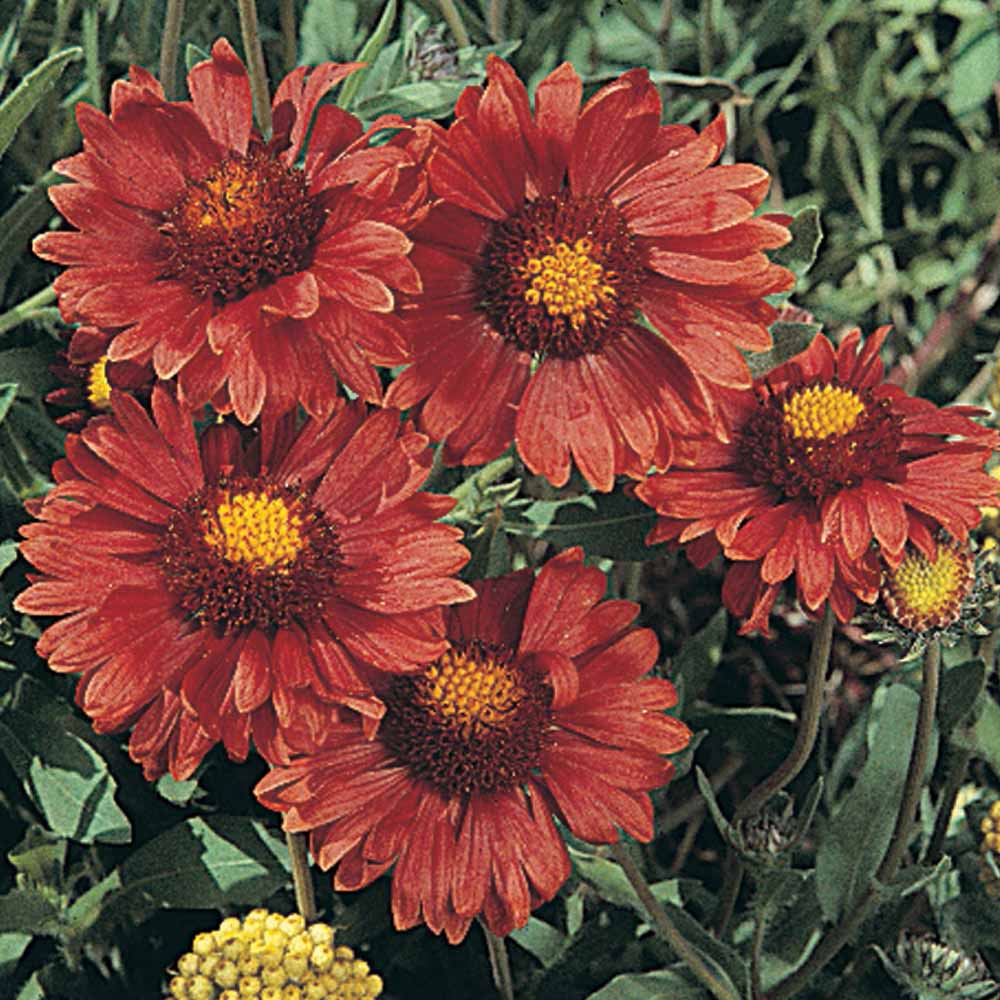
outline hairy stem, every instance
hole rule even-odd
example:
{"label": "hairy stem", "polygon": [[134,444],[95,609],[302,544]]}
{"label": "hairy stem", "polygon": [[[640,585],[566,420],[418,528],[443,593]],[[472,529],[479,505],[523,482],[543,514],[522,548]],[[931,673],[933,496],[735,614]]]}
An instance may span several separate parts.
{"label": "hairy stem", "polygon": [[729,987],[721,981],[673,924],[666,912],[653,895],[645,879],[622,844],[619,842],[611,845],[611,853],[622,869],[647,911],[659,935],[674,951],[703,985],[719,1000],[738,1000]]}
{"label": "hairy stem", "polygon": [[279,20],[282,39],[282,48],[284,68],[286,73],[290,72],[295,67],[297,59],[297,34],[295,0],[280,0],[279,15]]}
{"label": "hairy stem", "polygon": [[457,7],[452,0],[437,0],[441,12],[454,38],[456,45],[460,48],[467,47],[470,43],[470,38]]}
{"label": "hairy stem", "polygon": [[306,834],[286,831],[286,841],[289,851],[297,909],[308,925],[315,922],[318,915],[312,878],[309,866],[307,841]]}
{"label": "hairy stem", "polygon": [[256,9],[254,0],[237,0],[241,33],[257,122],[265,138],[269,138],[272,130],[272,117],[267,72],[260,35]]}
{"label": "hairy stem", "polygon": [[56,301],[56,294],[51,284],[23,301],[22,301],[0,316],[0,335],[30,319],[44,315],[43,309]]}
{"label": "hairy stem", "polygon": [[513,983],[505,939],[493,933],[484,923],[480,921],[486,941],[493,980],[499,994],[504,1000],[514,1000]]}
{"label": "hairy stem", "polygon": [[184,0],[167,0],[167,4],[160,52],[159,71],[159,79],[168,100],[176,99],[176,74],[181,30],[185,5]]}
{"label": "hairy stem", "polygon": [[823,616],[815,631],[807,672],[806,688],[800,716],[799,726],[791,752],[778,768],[755,788],[748,795],[736,808],[734,819],[739,821],[753,816],[778,792],[785,788],[800,772],[807,762],[814,747],[818,731],[833,633],[834,615],[831,607],[827,603]]}

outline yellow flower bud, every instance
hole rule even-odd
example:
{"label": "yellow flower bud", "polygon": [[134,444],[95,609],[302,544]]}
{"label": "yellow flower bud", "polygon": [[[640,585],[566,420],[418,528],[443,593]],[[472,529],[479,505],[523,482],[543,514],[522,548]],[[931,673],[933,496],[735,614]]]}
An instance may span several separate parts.
{"label": "yellow flower bud", "polygon": [[245,976],[240,979],[238,986],[240,997],[254,997],[258,996],[262,988],[262,983],[259,977],[253,976]]}
{"label": "yellow flower bud", "polygon": [[237,933],[242,929],[242,923],[237,917],[226,917],[220,924],[218,931],[228,936]]}
{"label": "yellow flower bud", "polygon": [[302,990],[297,984],[287,984],[282,990],[282,1000],[302,1000]]}
{"label": "yellow flower bud", "polygon": [[307,932],[314,943],[318,945],[331,945],[334,938],[334,931],[329,925],[321,923],[316,923],[309,926]]}
{"label": "yellow flower bud", "polygon": [[191,1000],[215,1000],[216,992],[210,980],[202,975],[198,975],[189,981],[188,990],[188,995]]}
{"label": "yellow flower bud", "polygon": [[284,917],[278,928],[290,938],[302,933],[305,929],[306,925],[304,917],[301,914],[295,913]]}
{"label": "yellow flower bud", "polygon": [[240,996],[237,990],[233,989],[225,989],[219,996],[218,1000],[240,1000]]}
{"label": "yellow flower bud", "polygon": [[354,959],[354,954],[351,948],[344,946],[338,946],[335,950],[335,959],[343,961],[350,961]]}
{"label": "yellow flower bud", "polygon": [[373,974],[366,977],[365,984],[366,996],[370,998],[376,998],[383,992],[383,982],[380,976]]}
{"label": "yellow flower bud", "polygon": [[300,932],[287,941],[286,954],[298,957],[307,957],[312,951],[314,944],[310,936],[304,932]]}
{"label": "yellow flower bud", "polygon": [[202,959],[200,965],[200,973],[209,979],[213,979],[216,971],[222,959],[218,954],[209,954]]}
{"label": "yellow flower bud", "polygon": [[181,976],[177,976],[172,978],[169,985],[169,989],[171,996],[177,1000],[187,1000],[188,996],[188,980]]}
{"label": "yellow flower bud", "polygon": [[196,935],[192,944],[192,951],[199,956],[206,956],[217,950],[214,934],[210,932],[204,932]]}
{"label": "yellow flower bud", "polygon": [[305,978],[309,968],[308,958],[290,955],[286,955],[283,962],[283,967],[289,978],[296,982],[300,982]]}
{"label": "yellow flower bud", "polygon": [[263,983],[267,986],[274,987],[279,989],[285,985],[288,980],[288,976],[283,966],[279,963],[278,965],[264,968],[261,971],[260,976]]}
{"label": "yellow flower bud", "polygon": [[328,945],[318,944],[312,949],[309,960],[312,967],[319,971],[326,971],[334,961],[334,952]]}
{"label": "yellow flower bud", "polygon": [[189,952],[183,955],[178,959],[177,964],[178,971],[181,975],[189,978],[194,976],[198,973],[200,965],[200,960],[196,954]]}
{"label": "yellow flower bud", "polygon": [[240,971],[236,963],[228,958],[219,962],[215,970],[214,978],[216,983],[226,989],[230,989],[235,987],[240,977]]}
{"label": "yellow flower bud", "polygon": [[268,913],[264,921],[264,925],[267,930],[278,930],[282,921],[284,918],[281,914],[275,913]]}
{"label": "yellow flower bud", "polygon": [[328,991],[321,981],[315,979],[304,985],[303,1000],[326,1000],[329,995]]}

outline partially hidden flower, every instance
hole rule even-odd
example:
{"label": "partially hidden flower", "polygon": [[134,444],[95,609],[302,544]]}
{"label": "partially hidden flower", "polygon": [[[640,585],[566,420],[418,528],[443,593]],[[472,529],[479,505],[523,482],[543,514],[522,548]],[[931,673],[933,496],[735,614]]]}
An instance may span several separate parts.
{"label": "partially hidden flower", "polygon": [[980,824],[981,839],[979,846],[979,878],[988,896],[995,900],[1000,899],[1000,799],[993,802]]}
{"label": "partially hidden flower", "polygon": [[373,724],[385,708],[371,693],[366,670],[413,671],[446,649],[440,605],[472,597],[471,589],[451,576],[469,559],[458,529],[434,522],[454,504],[450,498],[417,492],[432,459],[425,439],[389,409],[366,414],[362,402],[342,403],[328,422],[309,421],[296,432],[292,420],[279,421],[269,442],[256,436],[246,443],[233,423],[213,424],[197,439],[190,420],[169,391],[159,386],[152,394],[152,418],[135,399],[114,394],[112,415],[96,418],[66,442],[66,458],[54,464],[55,488],[31,508],[38,520],[23,527],[22,553],[39,570],[15,604],[24,613],[58,617],[39,638],[38,650],[54,671],[82,673],[76,699],[100,732],[135,726],[129,750],[151,779],[168,768],[175,778],[188,776],[215,742],[221,740],[232,758],[246,758],[251,738],[268,761],[286,760],[286,730],[308,733],[313,717],[300,703],[314,699],[349,702]]}
{"label": "partially hidden flower", "polygon": [[704,424],[715,426],[712,395],[717,386],[749,386],[750,376],[740,349],[765,350],[776,313],[763,297],[791,286],[794,278],[763,253],[790,240],[784,217],[753,217],[769,186],[767,171],[749,164],[714,166],[727,141],[721,114],[700,135],[685,125],[661,125],[661,100],[645,69],[628,71],[581,106],[582,81],[566,63],[538,83],[533,112],[524,86],[504,60],[489,57],[486,88],[467,87],[455,107],[455,122],[446,132],[434,125],[428,172],[436,203],[412,235],[424,292],[405,305],[414,360],[387,392],[391,405],[419,408],[419,425],[435,440],[444,440],[444,459],[451,464],[487,463],[514,442],[527,467],[559,487],[567,481],[572,462],[595,488],[608,491],[619,473],[637,477],[672,463],[674,434],[693,434]]}
{"label": "partially hidden flower", "polygon": [[886,567],[880,591],[880,599],[870,615],[891,639],[913,654],[918,653],[930,640],[939,639],[950,646],[965,635],[987,633],[981,622],[987,607],[994,601],[995,583],[991,565],[974,550],[970,541],[960,542],[944,534],[938,537],[935,552],[930,557],[912,545],[908,546],[899,565]]}
{"label": "partially hidden flower", "polygon": [[652,476],[636,487],[636,494],[662,516],[647,542],[670,540],[685,545],[694,562],[704,564],[721,550],[732,562],[723,587],[723,599],[732,613],[748,618],[742,631],[767,630],[768,616],[782,582],[794,576],[799,599],[808,610],[816,611],[828,600],[840,621],[849,621],[857,600],[875,602],[882,579],[882,561],[895,568],[903,559],[908,541],[930,561],[936,558],[936,535],[941,528],[963,544],[980,519],[980,506],[996,501],[999,483],[982,469],[998,443],[997,433],[974,422],[981,411],[967,406],[940,408],[884,382],[879,350],[889,328],[883,327],[861,344],[859,331],[852,330],[837,349],[820,333],[805,351],[756,380],[752,389],[720,391],[731,429],[728,443],[702,437],[690,466]]}
{"label": "partially hidden flower", "polygon": [[382,680],[386,713],[374,739],[367,739],[358,720],[345,718],[329,723],[322,746],[272,770],[256,787],[262,803],[285,814],[285,830],[309,833],[312,853],[322,868],[336,867],[334,886],[341,891],[361,888],[392,868],[392,905],[396,927],[406,929],[422,921],[454,943],[461,940],[477,915],[498,936],[526,923],[532,908],[553,897],[569,874],[569,858],[553,814],[578,838],[599,844],[617,841],[620,829],[645,842],[653,836],[653,814],[648,792],[667,784],[675,768],[663,755],[683,750],[691,736],[685,724],[663,713],[678,700],[670,681],[643,676],[654,666],[659,648],[651,630],[630,628],[638,609],[631,601],[603,601],[607,582],[599,570],[583,566],[581,550],[572,548],[551,559],[534,579],[529,569],[476,583],[477,600],[446,610],[448,649],[421,673]]}
{"label": "partially hidden flower", "polygon": [[175,1000],[348,1000],[373,1000],[382,993],[382,977],[372,973],[367,962],[356,957],[351,948],[335,944],[335,929],[322,921],[308,924],[299,913],[287,915],[260,908],[251,911],[244,918],[226,917],[216,930],[196,934],[189,951],[180,956],[168,984],[168,995]]}
{"label": "partially hidden flower", "polygon": [[57,416],[54,423],[68,431],[79,431],[92,416],[109,411],[112,388],[131,394],[147,402],[155,377],[151,365],[127,361],[111,362],[106,351],[114,333],[91,327],[81,327],[66,335],[66,346],[49,369],[62,385],[46,394],[45,402],[51,406],[71,411]]}
{"label": "partially hidden flower", "polygon": [[191,102],[167,102],[159,83],[139,66],[113,85],[110,116],[83,102],[76,109],[84,150],[54,166],[75,183],[52,186],[49,196],[75,230],[47,233],[35,239],[35,252],[67,268],[54,283],[64,319],[116,330],[106,350],[110,361],[151,362],[160,379],[178,378],[182,401],[195,408],[209,401],[250,424],[265,407],[277,415],[300,404],[317,417],[332,411],[337,377],[368,402],[381,401],[381,382],[372,364],[399,364],[407,354],[393,314],[396,291],[419,291],[419,276],[409,261],[410,241],[402,230],[426,195],[422,168],[396,142],[370,147],[373,132],[403,124],[397,119],[380,120],[365,134],[356,118],[331,105],[316,109],[321,97],[358,66],[331,64],[293,70],[279,85],[273,99],[274,137],[266,141],[253,126],[250,86],[246,70],[226,40],[214,44],[211,59],[194,66],[188,76]]}

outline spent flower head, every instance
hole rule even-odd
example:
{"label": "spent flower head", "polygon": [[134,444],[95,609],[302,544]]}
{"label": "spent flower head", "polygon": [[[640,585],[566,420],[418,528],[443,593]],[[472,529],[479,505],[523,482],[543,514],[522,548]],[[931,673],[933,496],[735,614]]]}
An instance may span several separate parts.
{"label": "spent flower head", "polygon": [[970,955],[927,934],[915,934],[904,931],[897,944],[894,958],[890,958],[881,948],[875,948],[887,971],[909,994],[921,1000],[986,1000],[1000,995],[1000,985],[993,980],[983,960],[976,954]]}

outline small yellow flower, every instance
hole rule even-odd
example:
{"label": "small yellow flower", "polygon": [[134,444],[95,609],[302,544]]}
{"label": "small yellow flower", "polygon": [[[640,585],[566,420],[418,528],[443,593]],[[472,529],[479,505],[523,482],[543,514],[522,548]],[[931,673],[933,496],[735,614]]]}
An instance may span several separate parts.
{"label": "small yellow flower", "polygon": [[285,915],[256,908],[242,919],[227,916],[216,930],[195,935],[190,951],[178,958],[176,972],[169,981],[167,995],[174,1000],[372,1000],[382,992],[382,979],[371,973],[367,962],[356,958],[351,948],[333,945],[334,929],[320,922],[308,925],[299,914]]}
{"label": "small yellow flower", "polygon": [[980,830],[983,835],[980,845],[980,860],[979,877],[987,894],[993,899],[1000,899],[1000,799],[991,804],[988,814],[980,822]]}

